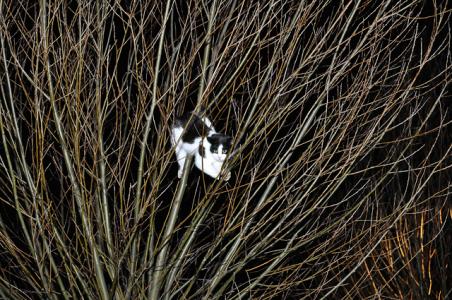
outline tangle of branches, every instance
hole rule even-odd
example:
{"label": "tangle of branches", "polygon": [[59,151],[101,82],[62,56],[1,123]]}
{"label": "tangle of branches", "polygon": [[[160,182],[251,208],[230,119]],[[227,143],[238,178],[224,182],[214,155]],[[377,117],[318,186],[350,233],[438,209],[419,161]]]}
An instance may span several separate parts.
{"label": "tangle of branches", "polygon": [[[446,1],[280,1],[195,0],[139,1],[0,0],[0,298],[9,299],[277,299],[445,299],[452,297],[451,114],[451,8]],[[177,164],[169,139],[171,122],[184,112],[203,109],[220,131],[232,135],[237,153],[227,162],[233,177],[227,182],[212,179],[186,164],[182,180],[177,178]]]}

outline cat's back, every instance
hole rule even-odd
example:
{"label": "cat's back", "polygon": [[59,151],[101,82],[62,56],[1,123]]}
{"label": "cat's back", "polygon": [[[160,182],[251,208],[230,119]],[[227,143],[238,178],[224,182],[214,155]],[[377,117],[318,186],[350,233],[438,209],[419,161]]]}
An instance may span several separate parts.
{"label": "cat's back", "polygon": [[210,120],[206,117],[201,118],[197,114],[191,113],[186,113],[181,117],[176,119],[172,128],[172,134],[174,140],[180,140],[184,143],[193,144],[197,140],[210,135],[208,134],[215,131]]}

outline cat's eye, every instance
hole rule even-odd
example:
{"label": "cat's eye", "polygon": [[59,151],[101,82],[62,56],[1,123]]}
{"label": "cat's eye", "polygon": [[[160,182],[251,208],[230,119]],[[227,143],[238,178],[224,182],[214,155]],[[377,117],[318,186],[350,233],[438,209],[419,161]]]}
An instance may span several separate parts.
{"label": "cat's eye", "polygon": [[227,150],[224,150],[222,151],[224,155],[225,154],[227,153]]}

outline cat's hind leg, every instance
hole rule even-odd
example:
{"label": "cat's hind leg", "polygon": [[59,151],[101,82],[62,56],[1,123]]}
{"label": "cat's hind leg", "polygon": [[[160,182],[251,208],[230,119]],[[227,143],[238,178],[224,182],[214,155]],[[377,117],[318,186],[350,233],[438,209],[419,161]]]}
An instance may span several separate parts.
{"label": "cat's hind leg", "polygon": [[187,154],[181,147],[176,147],[176,154],[178,165],[178,178],[181,178],[183,174],[183,170]]}

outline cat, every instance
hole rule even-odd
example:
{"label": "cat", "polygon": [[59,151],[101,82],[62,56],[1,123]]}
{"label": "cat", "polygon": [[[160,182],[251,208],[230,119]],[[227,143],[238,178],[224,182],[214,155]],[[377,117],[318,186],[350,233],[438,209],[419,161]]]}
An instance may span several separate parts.
{"label": "cat", "polygon": [[195,155],[195,166],[203,172],[211,177],[218,179],[223,176],[224,181],[229,181],[232,172],[223,170],[223,174],[221,171],[231,144],[232,138],[226,134],[217,133],[211,121],[206,117],[201,117],[195,113],[189,113],[180,118],[176,119],[171,129],[171,141],[176,153],[177,161],[179,166],[178,173],[178,178],[182,177],[185,160],[188,155]]}

